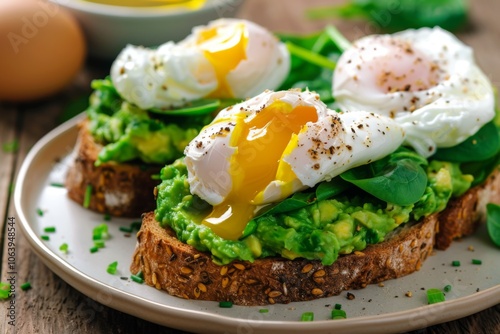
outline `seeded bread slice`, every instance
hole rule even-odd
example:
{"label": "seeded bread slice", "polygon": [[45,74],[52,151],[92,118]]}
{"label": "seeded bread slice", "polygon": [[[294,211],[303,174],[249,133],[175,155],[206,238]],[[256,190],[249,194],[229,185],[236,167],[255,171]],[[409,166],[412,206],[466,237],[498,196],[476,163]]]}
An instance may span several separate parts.
{"label": "seeded bread slice", "polygon": [[73,152],[74,158],[66,176],[65,185],[67,189],[69,198],[82,205],[84,204],[87,187],[91,187],[90,201],[88,208],[95,211],[123,217],[140,217],[142,213],[153,210],[156,205],[153,192],[159,181],[151,176],[159,173],[162,166],[156,165],[149,165],[142,163],[120,163],[110,162],[104,163],[97,167],[95,163],[102,146],[95,142],[88,128],[88,120],[79,123],[79,133],[76,145]]}
{"label": "seeded bread slice", "polygon": [[[220,301],[230,301],[238,305],[259,305],[311,300],[323,297],[337,295],[346,290],[363,288],[370,284],[407,275],[420,269],[422,263],[431,253],[436,242],[436,247],[446,248],[453,239],[472,233],[479,220],[484,218],[485,204],[489,201],[500,203],[500,178],[495,174],[483,186],[472,189],[459,199],[453,201],[448,209],[439,214],[434,214],[418,222],[408,223],[391,233],[384,242],[367,247],[364,251],[342,256],[330,266],[322,265],[320,261],[312,261],[303,259],[289,260],[280,257],[260,259],[253,262],[234,262],[225,266],[219,266],[212,262],[209,254],[198,251],[192,247],[179,241],[172,229],[160,227],[152,211],[143,215],[141,229],[137,235],[138,242],[130,269],[135,274],[142,271],[146,283],[172,295],[188,299]],[[448,236],[439,236],[445,232]]]}

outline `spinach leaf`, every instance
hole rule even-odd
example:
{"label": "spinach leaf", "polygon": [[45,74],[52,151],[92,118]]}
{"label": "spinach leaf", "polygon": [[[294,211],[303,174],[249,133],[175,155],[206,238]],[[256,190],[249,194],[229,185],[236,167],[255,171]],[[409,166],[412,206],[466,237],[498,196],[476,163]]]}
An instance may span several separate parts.
{"label": "spinach leaf", "polygon": [[500,139],[499,130],[493,122],[488,122],[472,136],[467,139],[463,142],[455,146],[448,148],[441,148],[437,150],[433,157],[435,159],[454,162],[470,162],[481,161],[489,159],[496,155],[500,150]]}
{"label": "spinach leaf", "polygon": [[465,25],[468,15],[468,4],[467,0],[401,0],[397,1],[389,0],[353,0],[343,5],[320,7],[312,9],[308,12],[308,16],[313,19],[319,19],[331,17],[339,17],[348,19],[353,18],[362,18],[368,20],[378,27],[388,31],[397,31],[412,28],[431,27],[438,26],[451,31],[457,30]]}
{"label": "spinach leaf", "polygon": [[328,26],[323,30],[313,34],[300,36],[296,35],[278,34],[279,39],[286,44],[291,56],[291,69],[289,74],[279,89],[280,90],[295,88],[308,89],[317,92],[325,103],[333,101],[331,90],[333,71],[336,65],[336,61],[344,50],[350,46],[350,42],[345,39],[334,26]]}
{"label": "spinach leaf", "polygon": [[427,176],[423,166],[427,166],[427,161],[419,155],[407,149],[402,148],[382,159],[369,164],[351,169],[341,174],[342,179],[353,184],[381,200],[403,206],[412,204],[418,201],[424,193],[427,185]]}
{"label": "spinach leaf", "polygon": [[488,233],[491,239],[496,246],[500,247],[500,205],[492,203],[487,203],[487,227]]}
{"label": "spinach leaf", "polygon": [[175,116],[185,116],[204,115],[212,113],[219,109],[221,103],[219,99],[198,99],[200,100],[190,101],[186,106],[182,107],[173,109],[166,109],[154,108],[148,109],[148,111],[159,114]]}
{"label": "spinach leaf", "polygon": [[473,175],[474,179],[471,186],[475,186],[480,184],[484,182],[495,168],[496,168],[500,162],[500,153],[495,156],[491,158],[482,161],[462,163],[460,166],[460,168],[464,174],[468,174]]}
{"label": "spinach leaf", "polygon": [[323,182],[316,186],[315,188],[295,193],[290,197],[276,204],[264,207],[254,218],[255,219],[265,214],[272,214],[283,213],[297,210],[312,204],[318,201],[324,200],[337,195],[341,193],[350,186],[348,183],[337,177],[327,182]]}

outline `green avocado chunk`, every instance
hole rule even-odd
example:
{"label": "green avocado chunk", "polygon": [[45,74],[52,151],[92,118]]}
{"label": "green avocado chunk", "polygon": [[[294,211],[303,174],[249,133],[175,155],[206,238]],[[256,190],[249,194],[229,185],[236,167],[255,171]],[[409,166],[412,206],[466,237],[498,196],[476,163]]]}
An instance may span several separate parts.
{"label": "green avocado chunk", "polygon": [[124,100],[120,97],[109,79],[93,80],[92,87],[94,88],[86,114],[90,120],[90,131],[96,141],[104,146],[98,157],[97,165],[108,161],[123,162],[137,160],[150,164],[164,164],[169,163],[182,156],[185,147],[199,132],[204,125],[209,123],[214,118],[210,115],[202,115],[185,117],[154,113],[142,109]]}
{"label": "green avocado chunk", "polygon": [[215,262],[221,264],[227,264],[234,260],[242,260],[253,261],[258,258],[277,255],[290,259],[298,258],[317,259],[326,265],[332,264],[340,254],[346,254],[365,249],[367,245],[383,241],[387,234],[412,219],[416,220],[445,208],[448,201],[454,194],[458,195],[470,187],[472,177],[462,174],[456,164],[432,161],[427,168],[428,185],[423,196],[415,203],[404,207],[382,201],[354,187],[334,197],[317,201],[308,206],[281,213],[264,214],[250,221],[241,238],[237,240],[224,240],[200,222],[210,212],[211,206],[197,196],[190,193],[186,167],[182,159],[178,159],[174,163],[163,168],[161,174],[162,183],[158,186],[157,207],[154,215],[162,227],[169,226],[176,232],[178,239],[202,251],[210,251]]}

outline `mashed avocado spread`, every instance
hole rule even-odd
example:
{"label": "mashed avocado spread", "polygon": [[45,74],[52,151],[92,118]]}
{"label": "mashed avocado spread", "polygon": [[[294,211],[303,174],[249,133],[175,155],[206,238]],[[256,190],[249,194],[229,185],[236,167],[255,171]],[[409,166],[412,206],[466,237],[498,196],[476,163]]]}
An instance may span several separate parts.
{"label": "mashed avocado spread", "polygon": [[203,126],[211,121],[212,117],[208,115],[198,116],[190,116],[187,121],[186,117],[177,117],[154,113],[140,108],[124,100],[119,96],[110,79],[92,81],[94,91],[90,99],[90,104],[86,112],[90,122],[90,131],[96,141],[104,146],[99,154],[97,164],[110,161],[123,162],[138,159],[145,163],[156,164],[162,164],[169,163],[181,156],[185,147],[198,133]]}
{"label": "mashed avocado spread", "polygon": [[169,226],[176,232],[178,239],[202,251],[210,251],[216,263],[225,264],[235,260],[243,260],[252,261],[258,258],[277,255],[290,259],[301,257],[308,259],[320,259],[324,265],[332,264],[339,255],[363,250],[367,245],[383,241],[385,236],[400,225],[413,219],[417,220],[445,208],[447,203],[452,196],[459,196],[469,189],[473,178],[469,175],[462,174],[458,164],[436,161],[430,161],[426,168],[428,180],[426,189],[420,200],[413,204],[405,206],[400,206],[382,201],[354,187],[334,197],[315,202],[302,208],[282,213],[270,213],[259,216],[248,223],[242,237],[238,240],[224,240],[200,222],[211,211],[211,206],[195,195],[190,194],[186,168],[182,158],[163,168],[161,174],[162,183],[158,187],[156,219],[163,226]]}

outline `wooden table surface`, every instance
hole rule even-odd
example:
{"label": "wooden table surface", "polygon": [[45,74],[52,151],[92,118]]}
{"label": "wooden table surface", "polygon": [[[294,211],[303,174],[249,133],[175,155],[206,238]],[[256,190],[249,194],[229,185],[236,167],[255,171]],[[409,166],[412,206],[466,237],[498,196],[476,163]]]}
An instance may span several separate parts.
{"label": "wooden table surface", "polygon": [[[30,281],[34,289],[25,292],[19,291],[16,300],[16,327],[7,324],[7,302],[0,303],[0,333],[184,333],[181,331],[163,327],[101,305],[74,289],[49,270],[31,250],[26,239],[18,230],[16,248],[17,283]],[[0,212],[2,231],[2,262],[1,281],[7,280],[7,244],[5,240],[5,230],[8,218],[17,216],[11,197],[13,185],[18,171],[28,151],[41,137],[59,124],[61,115],[71,102],[90,93],[89,82],[95,78],[101,78],[109,72],[109,63],[89,59],[72,84],[59,94],[43,101],[21,104],[0,103],[0,144],[18,141],[19,149],[13,152],[0,151]],[[302,14],[305,7],[335,2],[322,0],[248,0],[238,12],[238,16],[252,20],[274,31],[301,33],[311,32],[321,29],[325,23],[334,23],[349,40],[375,32],[373,25],[362,21],[343,22],[339,20],[307,21]],[[466,30],[458,34],[461,39],[475,49],[477,60],[496,87],[500,88],[500,20],[497,16],[500,12],[500,0],[476,0],[471,2],[470,23]],[[413,333],[500,333],[500,302],[495,306],[462,319],[414,331]]]}

